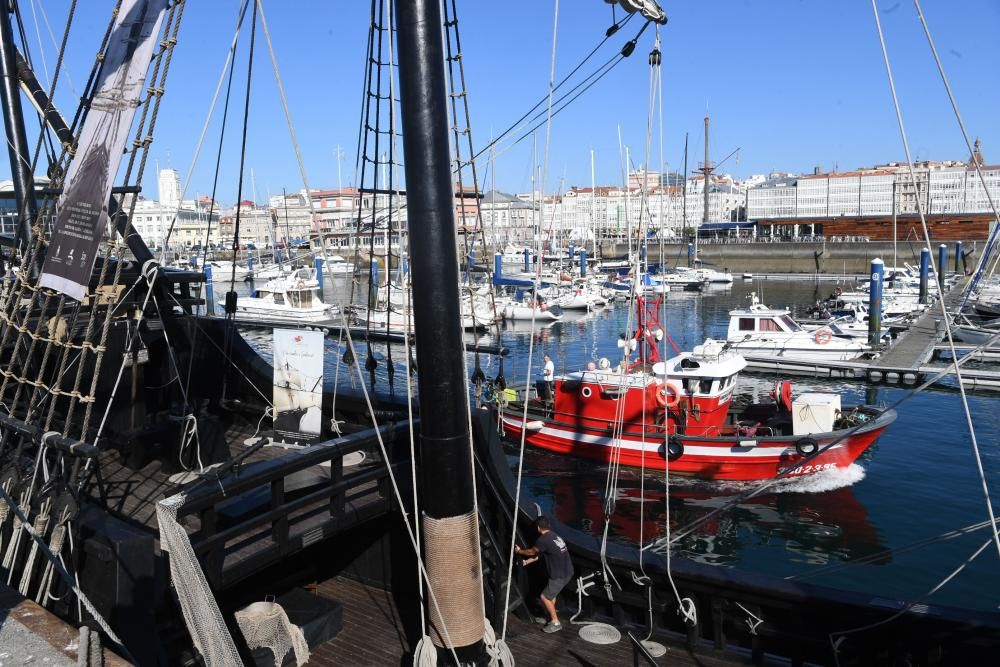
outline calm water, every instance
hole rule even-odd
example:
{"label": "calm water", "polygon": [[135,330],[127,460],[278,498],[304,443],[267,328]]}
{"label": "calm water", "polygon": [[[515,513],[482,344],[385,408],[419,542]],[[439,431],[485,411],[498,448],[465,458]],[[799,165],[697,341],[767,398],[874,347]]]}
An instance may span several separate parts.
{"label": "calm water", "polygon": [[[785,483],[751,499],[734,504],[702,524],[674,548],[674,554],[697,561],[779,576],[797,576],[826,585],[903,598],[918,598],[971,555],[990,535],[984,530],[902,553],[890,553],[863,565],[851,561],[899,549],[987,519],[983,494],[957,390],[932,390],[912,395],[908,390],[792,377],[795,392],[813,390],[841,392],[844,403],[907,401],[898,408],[899,417],[867,455],[848,470]],[[667,535],[667,512],[671,530],[675,532],[754,487],[752,483],[670,482],[669,507],[662,473],[641,475],[636,470],[621,471],[611,529],[613,540],[630,545],[648,544]],[[503,364],[506,378],[519,385],[540,375],[542,354],[550,353],[559,371],[579,370],[590,360],[619,357],[616,339],[629,328],[629,309],[622,303],[587,316],[574,316],[540,331],[505,330],[501,340],[512,352]],[[679,348],[688,349],[710,336],[725,338],[729,309],[744,304],[751,290],[761,291],[764,303],[801,309],[832,290],[832,283],[755,281],[701,294],[670,293],[664,324]],[[569,524],[601,534],[607,467],[530,449],[526,454],[524,488],[539,500],[544,509]],[[939,603],[996,611],[1000,579],[997,550],[991,547],[930,600]],[[995,486],[1000,485],[1000,396],[968,394],[987,478]],[[365,371],[366,383],[406,395],[405,355],[401,347],[372,346],[372,355],[380,362],[372,377]],[[339,367],[339,382],[358,383],[357,375],[339,362],[344,349],[335,341],[328,341],[326,387],[331,390]],[[767,393],[774,378],[744,374],[740,390]],[[327,289],[329,297],[344,302],[350,286],[342,280]],[[248,338],[268,355],[270,333],[247,333]],[[498,372],[497,360],[481,354],[480,363],[490,378]],[[387,358],[390,353],[395,368],[390,385]],[[363,363],[369,353],[362,343],[357,354]],[[533,364],[526,357],[534,337]],[[494,336],[481,336],[482,343],[495,343]],[[994,505],[1000,509],[1000,495],[994,493]]]}

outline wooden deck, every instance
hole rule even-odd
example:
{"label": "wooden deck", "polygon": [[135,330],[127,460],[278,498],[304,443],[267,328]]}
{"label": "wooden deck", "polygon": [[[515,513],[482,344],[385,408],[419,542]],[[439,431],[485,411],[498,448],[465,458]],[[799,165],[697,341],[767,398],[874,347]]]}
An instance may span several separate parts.
{"label": "wooden deck", "polygon": [[[877,368],[916,370],[929,361],[934,352],[935,345],[939,342],[944,334],[940,304],[934,303],[914,322],[873,365]],[[959,306],[962,299],[965,280],[959,280],[944,296],[946,311],[951,312]]]}
{"label": "wooden deck", "polygon": [[[154,461],[137,470],[127,466],[119,452],[105,450],[99,456],[99,463],[104,482],[109,507],[118,515],[157,532],[156,503],[178,492],[183,485],[170,480],[173,471],[167,471],[159,461]],[[231,455],[235,457],[247,449],[245,440],[254,434],[256,425],[241,420],[227,430],[225,436]],[[277,447],[265,447],[248,456],[246,463],[271,459],[286,454],[287,450]],[[197,524],[185,524],[189,530],[197,530]],[[98,490],[92,489],[95,496]]]}
{"label": "wooden deck", "polygon": [[[391,593],[339,577],[322,582],[316,589],[317,594],[339,601],[343,605],[344,627],[337,637],[313,649],[309,664],[317,667],[411,665],[412,636],[415,629],[401,619],[399,605]],[[524,623],[511,615],[508,626],[507,641],[519,667],[608,667],[632,665],[632,645],[626,637],[614,645],[594,645],[579,638],[578,627],[569,625],[568,616],[561,614],[564,630],[549,635],[541,631],[541,626]],[[705,667],[726,667],[751,663],[711,655],[693,654],[684,648],[668,646],[667,653],[656,661],[660,665],[695,665]],[[419,612],[412,607],[402,612],[407,619],[419,619]]]}

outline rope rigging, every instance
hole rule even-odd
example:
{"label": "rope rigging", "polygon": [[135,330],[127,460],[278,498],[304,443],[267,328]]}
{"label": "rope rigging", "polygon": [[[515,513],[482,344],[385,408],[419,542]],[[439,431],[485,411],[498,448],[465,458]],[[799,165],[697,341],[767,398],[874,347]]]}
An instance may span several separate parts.
{"label": "rope rigging", "polygon": [[[37,217],[29,221],[32,237],[20,253],[20,272],[5,276],[0,307],[0,317],[6,325],[0,343],[11,350],[4,366],[0,395],[6,398],[5,413],[30,425],[39,426],[43,436],[32,454],[29,440],[5,428],[0,443],[0,451],[11,454],[10,465],[2,472],[0,528],[13,516],[14,523],[3,561],[7,579],[28,596],[37,582],[35,599],[44,605],[66,596],[56,589],[61,578],[65,590],[74,593],[79,618],[85,606],[114,642],[121,643],[79,589],[77,574],[65,565],[76,563],[73,521],[77,499],[98,472],[91,457],[83,467],[79,457],[51,446],[52,438],[71,438],[80,442],[97,441],[90,427],[98,384],[109,343],[111,321],[135,285],[126,291],[122,283],[122,271],[127,262],[125,240],[133,231],[130,222],[137,198],[116,195],[114,204],[126,218],[124,233],[118,234],[113,225],[103,243],[103,260],[95,272],[97,288],[80,301],[35,284],[36,273],[28,268],[40,266],[46,246],[44,222],[53,211],[74,146],[62,144],[58,157],[49,143],[51,188],[45,195]],[[123,171],[124,192],[142,179],[185,3],[179,0],[167,7],[160,29],[161,41],[151,57],[145,92],[138,100],[134,136]],[[97,91],[98,74],[116,22],[119,4],[110,20],[72,125],[74,134],[85,118]],[[48,111],[52,110],[52,98],[62,69],[65,49],[75,10],[73,1],[49,87]],[[26,533],[32,541],[22,560],[20,548]],[[50,561],[42,568],[35,566],[41,555]],[[30,475],[22,465],[33,455]],[[49,130],[41,120],[40,135]],[[153,288],[150,284],[145,295],[148,300]],[[36,147],[33,163],[41,153]]]}

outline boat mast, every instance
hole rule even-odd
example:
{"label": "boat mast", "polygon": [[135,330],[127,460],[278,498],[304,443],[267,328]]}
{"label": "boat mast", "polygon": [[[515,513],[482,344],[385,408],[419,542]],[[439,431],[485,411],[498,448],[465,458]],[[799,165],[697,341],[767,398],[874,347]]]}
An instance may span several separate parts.
{"label": "boat mast", "polygon": [[687,233],[687,219],[686,198],[686,194],[688,178],[688,132],[685,133],[684,156],[682,190],[682,227],[683,233]]}
{"label": "boat mast", "polygon": [[481,661],[484,656],[483,593],[471,445],[469,401],[462,352],[464,348],[459,295],[457,242],[440,3],[436,0],[396,0],[401,114],[412,262],[414,322],[418,335],[421,488],[423,500],[422,526],[428,577],[438,604],[431,607],[432,638],[438,646],[452,645],[461,661]]}
{"label": "boat mast", "polygon": [[597,256],[597,236],[596,213],[596,196],[595,173],[595,154],[594,149],[590,149],[591,165],[591,204],[590,227],[590,232],[593,236],[593,241],[592,254],[595,259]]}
{"label": "boat mast", "polygon": [[[710,176],[713,171],[709,158],[709,117],[707,113],[704,119],[705,129],[705,143],[704,162],[701,170],[704,176],[703,192],[704,202],[703,218],[702,224],[709,224],[709,186]],[[694,260],[698,260],[698,231],[696,227],[694,242]]]}
{"label": "boat mast", "polygon": [[35,185],[29,158],[31,151],[27,141],[21,104],[19,82],[17,70],[17,51],[14,41],[11,20],[12,9],[10,0],[0,0],[0,71],[3,81],[0,91],[0,102],[3,108],[3,118],[19,221],[17,232],[18,245],[26,251],[31,234],[31,227],[37,216],[38,211],[35,196]]}

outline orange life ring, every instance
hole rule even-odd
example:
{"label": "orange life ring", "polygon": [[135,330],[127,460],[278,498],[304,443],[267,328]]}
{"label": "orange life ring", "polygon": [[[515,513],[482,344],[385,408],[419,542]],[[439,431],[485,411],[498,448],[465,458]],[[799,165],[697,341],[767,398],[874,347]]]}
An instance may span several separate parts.
{"label": "orange life ring", "polygon": [[820,345],[825,345],[829,343],[833,338],[833,334],[831,330],[826,328],[822,328],[817,330],[814,337],[816,343]]}
{"label": "orange life ring", "polygon": [[837,296],[842,295],[843,291],[841,287],[837,286],[834,290],[834,294]]}
{"label": "orange life ring", "polygon": [[675,382],[667,381],[662,386],[657,389],[655,394],[657,403],[662,407],[671,408],[675,408],[680,402],[682,387]]}

